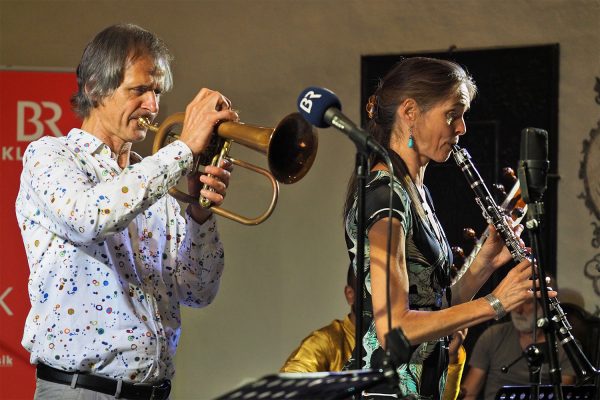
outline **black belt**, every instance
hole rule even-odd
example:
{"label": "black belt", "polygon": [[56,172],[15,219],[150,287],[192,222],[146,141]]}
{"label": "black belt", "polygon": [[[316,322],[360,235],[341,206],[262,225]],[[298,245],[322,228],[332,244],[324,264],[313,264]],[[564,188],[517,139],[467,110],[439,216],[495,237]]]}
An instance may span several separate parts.
{"label": "black belt", "polygon": [[164,400],[168,398],[171,387],[170,381],[166,380],[159,385],[141,384],[135,384],[87,373],[72,373],[56,369],[40,363],[37,366],[37,378],[56,383],[69,385],[74,388],[78,387],[115,396],[115,398],[120,398],[136,400]]}

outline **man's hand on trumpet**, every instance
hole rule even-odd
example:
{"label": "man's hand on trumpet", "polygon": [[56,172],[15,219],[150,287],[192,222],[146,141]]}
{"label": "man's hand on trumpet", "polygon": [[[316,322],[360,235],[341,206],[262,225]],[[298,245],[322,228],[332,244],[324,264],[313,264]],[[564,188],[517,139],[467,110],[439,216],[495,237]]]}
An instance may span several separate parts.
{"label": "man's hand on trumpet", "polygon": [[[188,193],[197,198],[202,196],[209,200],[213,205],[220,206],[223,202],[229,182],[230,175],[233,165],[228,159],[223,159],[221,163],[220,167],[210,165],[204,166],[204,173],[196,172],[188,175]],[[190,214],[196,222],[201,223],[207,220],[211,213],[210,208],[205,208],[199,205],[199,201],[195,203],[190,203],[189,210]],[[208,189],[203,189],[204,184],[208,185]]]}
{"label": "man's hand on trumpet", "polygon": [[236,112],[231,109],[231,102],[224,96],[220,93],[209,89],[203,88],[189,104],[186,108],[184,121],[182,131],[179,139],[187,145],[192,151],[195,156],[199,155],[208,146],[216,124],[220,121],[227,121],[225,120],[237,121],[239,118]]}
{"label": "man's hand on trumpet", "polygon": [[[215,126],[220,121],[230,120],[235,121],[239,120],[237,113],[231,109],[231,101],[218,92],[203,88],[186,108],[182,131],[179,139],[189,147],[196,157],[204,151],[210,142]],[[232,165],[228,160],[223,160],[219,166],[205,166],[203,174],[195,173],[188,175],[188,193],[197,198],[202,196],[211,201],[212,204],[219,206],[223,202],[228,184]],[[211,213],[210,209],[203,208],[198,203],[190,204],[189,212],[196,222],[202,223],[208,219]],[[203,188],[204,184],[208,187]]]}

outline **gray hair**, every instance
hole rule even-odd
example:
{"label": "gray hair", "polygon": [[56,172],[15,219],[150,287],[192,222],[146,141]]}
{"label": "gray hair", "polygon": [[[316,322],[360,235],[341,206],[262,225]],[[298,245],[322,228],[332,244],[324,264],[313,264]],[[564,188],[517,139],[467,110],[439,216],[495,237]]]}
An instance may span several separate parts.
{"label": "gray hair", "polygon": [[71,104],[76,114],[83,119],[89,116],[92,109],[96,107],[122,83],[126,68],[138,58],[148,55],[154,59],[155,65],[154,75],[162,77],[162,91],[169,91],[173,85],[171,66],[172,57],[164,42],[154,34],[136,25],[130,24],[117,24],[109,27],[97,34],[84,50],[80,63],[77,68],[77,75],[78,91],[71,97]]}

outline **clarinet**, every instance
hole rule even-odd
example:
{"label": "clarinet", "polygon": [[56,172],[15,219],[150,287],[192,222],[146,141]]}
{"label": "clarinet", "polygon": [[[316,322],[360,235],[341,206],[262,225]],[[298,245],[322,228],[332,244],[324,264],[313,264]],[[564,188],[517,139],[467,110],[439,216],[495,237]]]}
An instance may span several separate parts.
{"label": "clarinet", "polygon": [[[460,279],[469,268],[481,249],[483,245],[489,236],[489,227],[487,227],[481,236],[477,240],[473,248],[470,253],[466,258],[462,267],[457,273],[456,280]],[[520,197],[519,190],[519,182],[517,181],[512,188],[500,207],[504,214],[505,212],[512,208],[511,204],[515,199],[515,195]],[[512,219],[516,222],[519,223],[525,215],[527,209],[527,205],[526,203],[522,209],[523,213],[519,216]]]}
{"label": "clarinet", "polygon": [[[463,173],[475,195],[475,200],[487,222],[493,225],[505,243],[511,254],[514,261],[518,262],[532,258],[528,251],[520,245],[520,241],[505,218],[504,210],[498,206],[471,160],[471,156],[466,149],[462,149],[457,145],[453,145],[452,155],[456,163]],[[549,298],[549,306],[552,322],[556,328],[557,337],[564,349],[577,375],[577,386],[584,384],[600,374],[586,357],[571,333],[572,327],[568,321],[557,297]]]}

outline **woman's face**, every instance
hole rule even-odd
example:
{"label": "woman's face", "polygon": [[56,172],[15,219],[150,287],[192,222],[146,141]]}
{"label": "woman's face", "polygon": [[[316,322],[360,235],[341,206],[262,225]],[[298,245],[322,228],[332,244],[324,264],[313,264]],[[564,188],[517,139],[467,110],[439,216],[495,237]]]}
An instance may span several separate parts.
{"label": "woman's face", "polygon": [[470,106],[470,96],[466,84],[462,83],[458,88],[456,94],[437,104],[427,111],[419,113],[414,125],[413,132],[415,146],[415,150],[424,158],[438,162],[444,162],[449,158],[452,148],[451,146],[458,143],[459,136],[466,133],[466,127],[464,119],[464,115]]}

